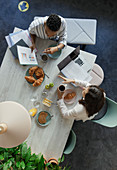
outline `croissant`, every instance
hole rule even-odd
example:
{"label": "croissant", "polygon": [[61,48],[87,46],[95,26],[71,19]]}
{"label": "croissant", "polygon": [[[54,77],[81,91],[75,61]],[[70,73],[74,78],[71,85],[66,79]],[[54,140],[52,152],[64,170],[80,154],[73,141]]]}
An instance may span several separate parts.
{"label": "croissant", "polygon": [[34,87],[39,86],[40,86],[43,80],[43,77],[40,77],[40,78],[36,80],[33,84]]}
{"label": "croissant", "polygon": [[25,78],[28,82],[33,83],[36,81],[34,77],[30,76],[25,76]]}
{"label": "croissant", "polygon": [[35,70],[35,74],[38,80],[39,78],[40,77],[44,77],[44,73],[42,68],[39,68]]}
{"label": "croissant", "polygon": [[34,72],[38,69],[38,66],[33,66],[35,67],[31,67],[29,70],[29,75],[32,76],[33,76]]}

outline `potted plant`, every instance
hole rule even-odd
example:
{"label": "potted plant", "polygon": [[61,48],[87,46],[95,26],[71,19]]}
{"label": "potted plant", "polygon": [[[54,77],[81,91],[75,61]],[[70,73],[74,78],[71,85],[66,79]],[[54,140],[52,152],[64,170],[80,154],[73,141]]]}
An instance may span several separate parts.
{"label": "potted plant", "polygon": [[71,167],[66,167],[62,168],[60,165],[60,162],[61,164],[64,160],[64,154],[63,157],[58,159],[58,162],[55,158],[51,158],[49,159],[47,164],[46,165],[48,168],[48,170],[69,170],[70,168]]}
{"label": "potted plant", "polygon": [[[52,169],[52,166],[55,167],[48,162],[46,160],[41,153],[39,154],[34,154],[36,153],[31,154],[31,147],[27,148],[27,144],[25,143],[22,144],[16,147],[12,148],[0,148],[0,170],[31,170],[50,170],[51,167],[51,170],[54,170],[54,169]],[[57,168],[60,168],[58,163]],[[59,170],[57,169],[55,169],[55,170]],[[49,167],[50,165],[50,168]]]}

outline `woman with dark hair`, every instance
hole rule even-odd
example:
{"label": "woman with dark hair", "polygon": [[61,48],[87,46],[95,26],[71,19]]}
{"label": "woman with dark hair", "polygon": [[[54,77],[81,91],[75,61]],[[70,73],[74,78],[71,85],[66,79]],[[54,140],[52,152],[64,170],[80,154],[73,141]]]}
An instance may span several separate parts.
{"label": "woman with dark hair", "polygon": [[61,93],[58,89],[58,98],[59,98],[58,102],[57,102],[61,112],[63,116],[64,117],[69,119],[72,118],[78,120],[82,120],[84,123],[86,120],[90,120],[92,119],[98,114],[99,110],[103,107],[105,99],[105,94],[103,89],[95,85],[92,85],[85,81],[76,80],[68,79],[64,77],[59,75],[59,77],[63,79],[64,81],[63,83],[69,84],[67,83],[73,83],[78,86],[82,87],[83,91],[82,92],[82,97],[75,106],[75,107],[69,110],[64,103],[64,101],[62,97],[63,93]]}

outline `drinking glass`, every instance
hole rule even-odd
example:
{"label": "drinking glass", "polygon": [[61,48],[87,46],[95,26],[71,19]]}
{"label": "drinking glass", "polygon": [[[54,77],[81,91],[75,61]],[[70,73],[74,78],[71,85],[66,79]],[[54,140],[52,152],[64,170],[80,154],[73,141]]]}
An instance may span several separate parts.
{"label": "drinking glass", "polygon": [[31,100],[33,102],[33,106],[36,108],[39,108],[40,102],[37,95],[36,95],[32,97]]}

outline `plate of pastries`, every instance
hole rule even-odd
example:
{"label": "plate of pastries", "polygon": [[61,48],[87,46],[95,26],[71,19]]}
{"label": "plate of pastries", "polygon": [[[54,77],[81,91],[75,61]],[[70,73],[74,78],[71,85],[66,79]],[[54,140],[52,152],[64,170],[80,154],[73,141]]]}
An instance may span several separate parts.
{"label": "plate of pastries", "polygon": [[72,104],[76,101],[77,97],[76,91],[71,89],[66,89],[62,97],[63,97],[65,103],[68,104]]}
{"label": "plate of pastries", "polygon": [[32,87],[36,87],[41,85],[44,80],[45,76],[44,72],[42,68],[38,66],[32,66],[34,67],[30,67],[26,72],[25,78],[28,83],[32,85],[34,86]]}

